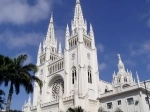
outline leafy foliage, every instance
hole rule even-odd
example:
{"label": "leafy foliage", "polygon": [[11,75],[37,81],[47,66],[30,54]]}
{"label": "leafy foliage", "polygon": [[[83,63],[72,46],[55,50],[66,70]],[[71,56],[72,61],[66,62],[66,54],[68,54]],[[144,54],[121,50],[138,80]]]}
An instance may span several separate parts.
{"label": "leafy foliage", "polygon": [[101,107],[99,107],[98,110],[98,112],[107,112]]}
{"label": "leafy foliage", "polygon": [[3,108],[4,103],[5,105],[5,100],[4,95],[5,95],[4,91],[0,90],[0,110],[4,109]]}
{"label": "leafy foliage", "polygon": [[10,112],[23,112],[20,110],[10,110]]}
{"label": "leafy foliage", "polygon": [[84,112],[84,108],[83,110],[82,107],[78,106],[80,107],[72,108],[71,107],[66,111],[69,112]]}
{"label": "leafy foliage", "polygon": [[27,93],[28,94],[33,92],[33,84],[32,86],[33,81],[37,82],[41,90],[43,83],[42,85],[42,81],[37,77],[32,75],[34,73],[38,71],[37,66],[31,63],[27,64],[25,64],[26,58],[27,60],[27,55],[20,55],[16,58],[11,59],[11,58],[0,55],[0,84],[4,83],[6,87],[10,83],[9,93],[8,95],[6,109],[7,112],[10,110],[10,107],[12,96],[14,92],[14,90],[17,95],[20,93],[20,86],[23,86],[25,90]]}

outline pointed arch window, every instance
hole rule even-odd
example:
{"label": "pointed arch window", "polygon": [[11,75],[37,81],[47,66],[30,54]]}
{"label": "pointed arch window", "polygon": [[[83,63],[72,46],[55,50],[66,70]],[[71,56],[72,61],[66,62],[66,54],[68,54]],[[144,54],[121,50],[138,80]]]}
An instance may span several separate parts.
{"label": "pointed arch window", "polygon": [[88,67],[88,83],[91,83],[92,85],[92,76],[91,71],[91,67]]}
{"label": "pointed arch window", "polygon": [[72,70],[72,84],[74,84],[76,79],[76,67],[73,67]]}
{"label": "pointed arch window", "polygon": [[127,77],[125,77],[124,80],[124,82],[127,82]]}

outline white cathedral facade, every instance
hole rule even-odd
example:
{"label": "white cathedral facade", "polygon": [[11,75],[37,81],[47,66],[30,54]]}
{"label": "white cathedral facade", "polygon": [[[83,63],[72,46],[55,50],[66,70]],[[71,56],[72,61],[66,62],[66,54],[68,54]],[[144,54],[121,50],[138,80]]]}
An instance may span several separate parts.
{"label": "white cathedral facade", "polygon": [[[87,27],[87,23],[83,16],[82,10],[81,8],[80,1],[76,0],[76,4],[75,8],[74,17],[71,23],[71,28],[67,25],[66,29],[65,40],[65,45],[64,54],[62,51],[61,44],[59,44],[57,49],[57,40],[55,36],[54,24],[52,15],[51,17],[46,37],[43,41],[39,46],[38,54],[37,59],[37,64],[39,71],[35,75],[43,81],[43,86],[41,91],[39,87],[35,82],[34,86],[33,101],[32,103],[30,96],[28,100],[23,106],[23,112],[65,112],[70,107],[76,107],[80,106],[87,112],[97,112],[99,107],[103,108],[109,112],[114,112],[117,107],[121,108],[125,112],[135,112],[135,106],[129,105],[127,109],[131,111],[124,110],[125,106],[123,101],[127,102],[128,100],[126,97],[127,94],[129,99],[131,97],[130,102],[134,97],[133,102],[135,101],[136,97],[139,97],[139,94],[143,95],[141,101],[144,103],[145,100],[145,105],[141,106],[139,102],[140,109],[148,109],[148,105],[146,103],[145,99],[145,95],[143,83],[139,81],[138,74],[137,77],[137,81],[134,80],[130,71],[126,71],[123,63],[119,54],[118,55],[119,62],[118,63],[118,72],[113,74],[113,79],[112,83],[105,82],[99,79],[99,75],[97,55],[97,50],[95,44],[95,39],[93,29],[90,23],[90,30],[88,33]],[[147,111],[139,111],[139,107],[136,107],[136,112],[149,112]],[[119,107],[114,103],[119,101]]]}

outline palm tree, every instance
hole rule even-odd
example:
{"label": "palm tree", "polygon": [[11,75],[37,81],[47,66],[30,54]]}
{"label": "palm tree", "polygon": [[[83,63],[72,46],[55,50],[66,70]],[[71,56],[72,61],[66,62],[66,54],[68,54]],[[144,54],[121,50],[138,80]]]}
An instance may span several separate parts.
{"label": "palm tree", "polygon": [[11,59],[10,58],[3,55],[0,55],[0,85],[5,82],[8,82],[5,80],[7,80],[6,76],[7,74],[8,66],[10,65],[11,61]]}
{"label": "palm tree", "polygon": [[83,110],[82,107],[78,106],[80,107],[72,108],[70,107],[67,112],[84,112],[84,108]]}
{"label": "palm tree", "polygon": [[120,108],[116,108],[115,112],[123,112]]}
{"label": "palm tree", "polygon": [[10,86],[7,100],[6,108],[6,112],[9,112],[10,108],[10,107],[12,96],[14,92],[14,90],[17,95],[18,95],[20,91],[20,86],[23,86],[25,90],[27,93],[28,94],[33,92],[33,84],[32,86],[33,81],[37,82],[40,87],[41,90],[42,86],[43,85],[41,80],[37,77],[32,75],[34,73],[38,71],[37,66],[31,63],[27,64],[25,64],[26,58],[27,60],[27,55],[21,55],[16,58],[12,59],[8,57],[6,57],[0,56],[1,60],[0,58],[0,61],[4,63],[2,64],[4,65],[0,66],[0,74],[1,76],[0,81],[5,83],[5,87],[6,85],[7,87],[10,82]]}
{"label": "palm tree", "polygon": [[5,94],[3,90],[0,90],[0,110],[4,109],[3,108],[4,103],[5,105],[5,100],[4,96]]}
{"label": "palm tree", "polygon": [[98,110],[98,112],[107,112],[101,107],[99,107]]}

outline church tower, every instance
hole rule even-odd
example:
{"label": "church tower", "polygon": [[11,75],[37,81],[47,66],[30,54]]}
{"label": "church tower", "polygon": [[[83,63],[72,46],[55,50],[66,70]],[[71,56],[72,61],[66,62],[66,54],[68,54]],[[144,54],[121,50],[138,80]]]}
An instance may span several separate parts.
{"label": "church tower", "polygon": [[[90,26],[89,31],[88,33],[87,27],[87,23],[83,16],[82,10],[81,8],[80,1],[78,0],[76,0],[76,4],[74,13],[74,17],[71,23],[71,28],[67,25],[66,29],[65,48],[64,54],[65,60],[65,68],[67,87],[67,91],[66,89],[67,94],[70,94],[70,91],[74,91],[75,88],[73,88],[77,85],[79,98],[83,98],[87,96],[88,96],[88,99],[96,100],[96,99],[98,96],[97,88],[99,77],[98,70],[97,55],[97,51],[95,45],[95,39],[93,29],[91,23]],[[77,81],[77,84],[74,83]]]}
{"label": "church tower", "polygon": [[132,72],[130,71],[127,70],[129,69],[125,70],[124,63],[122,62],[120,54],[118,54],[118,61],[119,59],[118,66],[118,71],[117,75],[114,71],[113,78],[113,86],[115,87],[119,86],[124,87],[133,85],[134,83],[132,75]]}
{"label": "church tower", "polygon": [[[70,107],[76,107],[80,106],[88,112],[93,110],[96,111],[99,106],[98,99],[97,101],[98,96],[99,78],[98,65],[97,54],[97,50],[95,46],[95,39],[92,25],[89,23],[89,29],[85,19],[83,15],[81,5],[79,0],[76,0],[76,3],[74,13],[74,17],[70,25],[67,24],[66,28],[65,39],[65,43],[64,54],[62,53],[61,42],[57,47],[57,40],[55,36],[55,31],[54,27],[53,16],[51,16],[46,36],[43,41],[39,44],[39,48],[37,57],[37,61],[38,71],[35,75],[42,80],[43,84],[42,91],[35,82],[35,85],[34,83],[33,105],[31,110],[34,111],[41,112],[47,110],[54,112],[61,112],[65,111]],[[31,107],[27,106],[29,107],[24,110],[27,110]]]}

